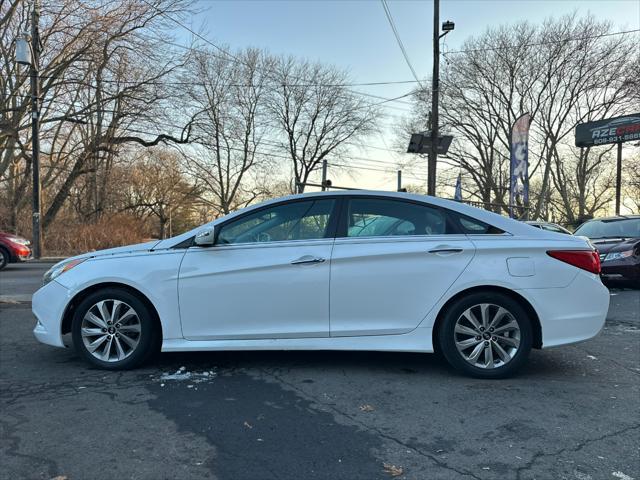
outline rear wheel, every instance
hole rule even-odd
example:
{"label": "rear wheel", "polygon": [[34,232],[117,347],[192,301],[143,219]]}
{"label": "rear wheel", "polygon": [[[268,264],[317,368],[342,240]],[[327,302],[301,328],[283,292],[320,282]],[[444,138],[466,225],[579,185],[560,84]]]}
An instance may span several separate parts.
{"label": "rear wheel", "polygon": [[78,353],[95,366],[111,370],[134,368],[147,360],[157,345],[159,333],[149,308],[135,295],[125,290],[110,288],[92,293],[79,304],[74,314],[72,322],[72,333],[74,346]]}
{"label": "rear wheel", "polygon": [[533,335],[530,318],[518,302],[506,295],[494,292],[477,292],[458,300],[450,306],[438,331],[438,342],[443,355],[452,366],[468,375],[480,378],[503,378],[512,375],[526,362],[532,346]]}

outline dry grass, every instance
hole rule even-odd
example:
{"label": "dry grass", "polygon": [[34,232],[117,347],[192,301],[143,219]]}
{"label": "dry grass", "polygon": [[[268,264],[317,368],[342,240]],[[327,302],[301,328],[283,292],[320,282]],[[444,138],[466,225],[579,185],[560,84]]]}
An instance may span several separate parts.
{"label": "dry grass", "polygon": [[149,238],[148,228],[144,223],[132,216],[125,214],[116,214],[102,217],[95,223],[82,223],[60,220],[49,228],[44,239],[44,256],[66,256],[96,250],[143,242]]}

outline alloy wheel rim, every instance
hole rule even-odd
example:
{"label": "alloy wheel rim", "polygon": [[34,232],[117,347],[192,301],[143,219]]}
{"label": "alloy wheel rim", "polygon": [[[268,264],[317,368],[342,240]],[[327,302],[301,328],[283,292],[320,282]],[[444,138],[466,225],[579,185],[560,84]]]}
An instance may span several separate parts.
{"label": "alloy wheel rim", "polygon": [[521,337],[520,328],[513,314],[505,308],[494,304],[484,303],[475,305],[467,309],[460,315],[455,324],[454,337],[457,350],[466,362],[478,368],[491,369],[502,367],[511,361],[519,350]]}
{"label": "alloy wheel rim", "polygon": [[141,333],[141,323],[138,314],[131,306],[124,302],[116,299],[106,299],[98,302],[88,309],[83,318],[81,325],[81,335],[85,347],[92,356],[104,362],[114,362],[121,361],[130,356],[136,349],[140,341]]}

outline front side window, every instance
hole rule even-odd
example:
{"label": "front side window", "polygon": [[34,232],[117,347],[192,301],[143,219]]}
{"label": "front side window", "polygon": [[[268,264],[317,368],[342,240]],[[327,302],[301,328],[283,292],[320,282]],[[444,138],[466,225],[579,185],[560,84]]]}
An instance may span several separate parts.
{"label": "front side window", "polygon": [[447,216],[442,210],[424,205],[385,199],[349,199],[347,226],[347,237],[395,236],[438,235],[452,233],[447,221]]}
{"label": "front side window", "polygon": [[326,237],[330,217],[335,202],[332,198],[313,201],[302,201],[287,203],[264,209],[229,222],[223,225],[218,234],[216,243],[221,245],[298,240],[320,239]]}

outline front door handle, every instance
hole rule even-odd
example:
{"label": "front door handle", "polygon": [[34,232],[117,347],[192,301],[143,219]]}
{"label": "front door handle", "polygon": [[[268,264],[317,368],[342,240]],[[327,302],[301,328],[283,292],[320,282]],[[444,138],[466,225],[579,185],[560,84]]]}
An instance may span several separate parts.
{"label": "front door handle", "polygon": [[291,262],[292,265],[308,264],[319,263],[325,262],[325,259],[320,257],[316,257],[309,255],[305,255]]}
{"label": "front door handle", "polygon": [[449,254],[460,253],[464,250],[462,248],[450,247],[436,247],[436,248],[429,250],[428,253],[443,254]]}

